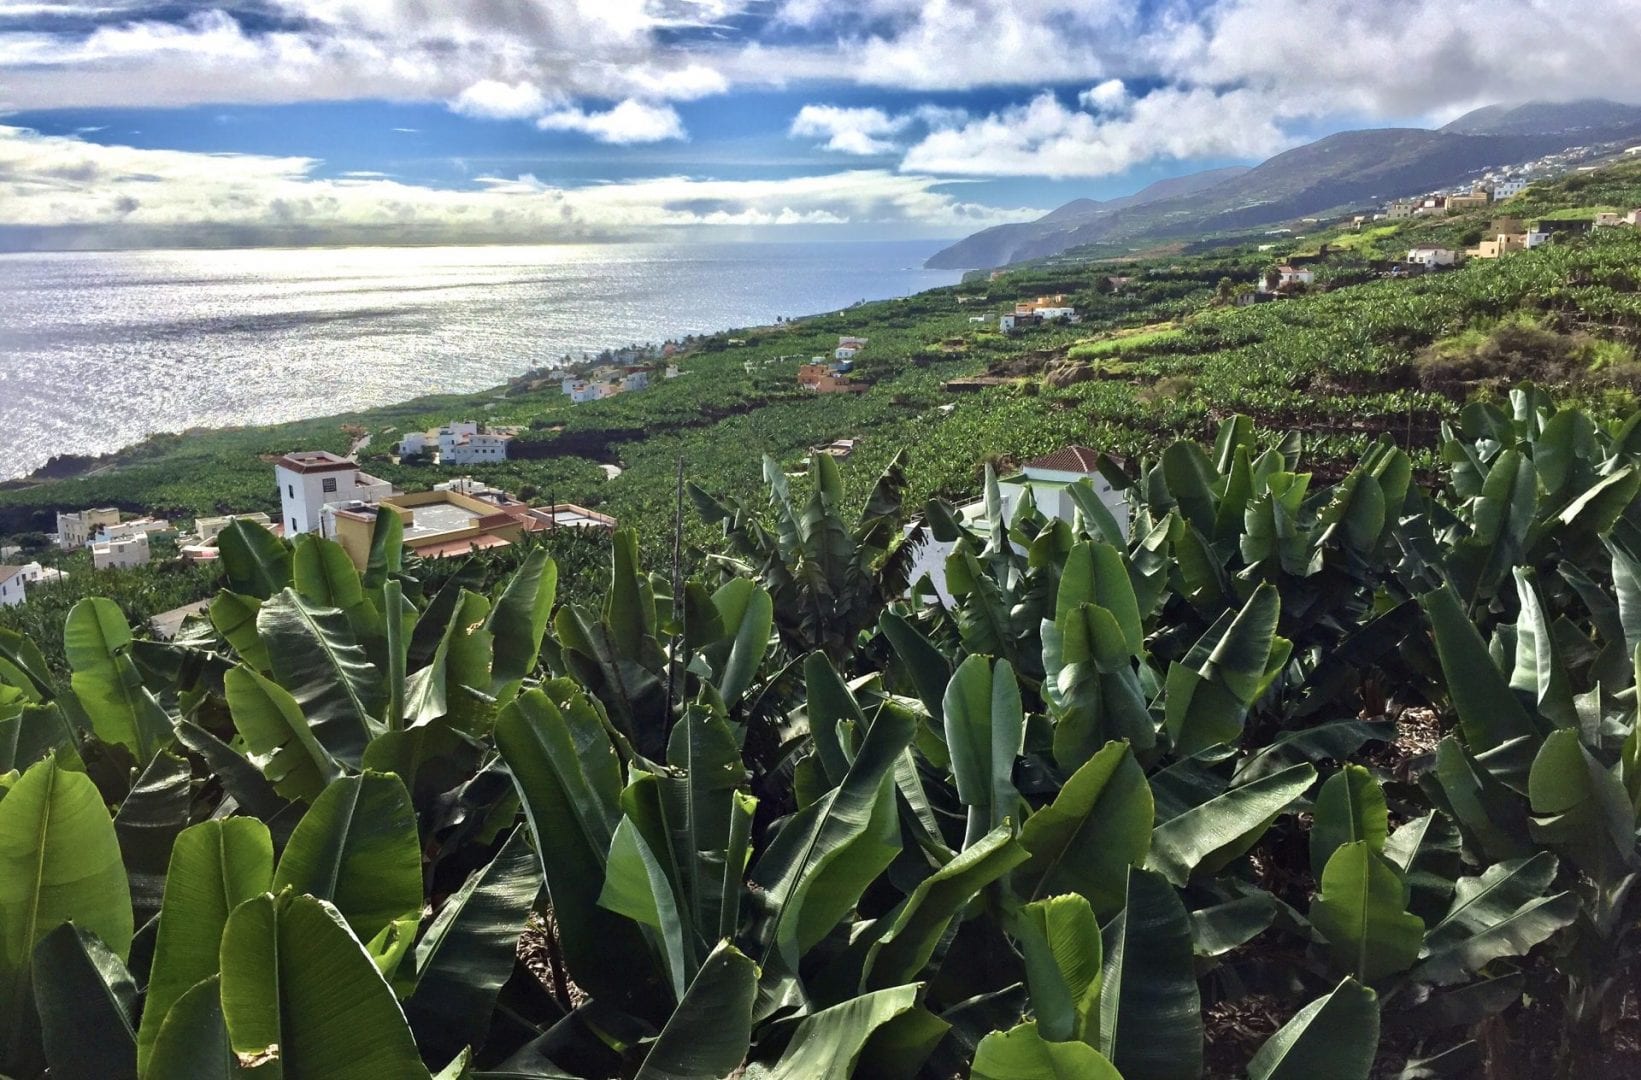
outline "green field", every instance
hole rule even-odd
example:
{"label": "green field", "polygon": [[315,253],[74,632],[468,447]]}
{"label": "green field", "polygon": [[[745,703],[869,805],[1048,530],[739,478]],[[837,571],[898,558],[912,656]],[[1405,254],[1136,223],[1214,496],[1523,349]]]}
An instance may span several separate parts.
{"label": "green field", "polygon": [[[1181,436],[1203,439],[1232,411],[1249,415],[1262,433],[1301,432],[1310,459],[1330,469],[1351,461],[1382,431],[1397,434],[1424,469],[1434,464],[1438,428],[1470,395],[1496,395],[1524,370],[1535,374],[1535,353],[1515,341],[1495,346],[1456,383],[1449,365],[1426,366],[1433,346],[1513,320],[1544,329],[1536,345],[1562,358],[1542,376],[1571,400],[1608,413],[1631,402],[1641,325],[1641,238],[1629,228],[1561,240],[1538,250],[1421,279],[1379,280],[1373,259],[1397,259],[1411,243],[1457,242],[1493,217],[1480,213],[1314,235],[1262,254],[1253,241],[1141,262],[1025,265],[1000,277],[775,327],[739,330],[702,339],[680,362],[685,374],[641,392],[574,406],[553,385],[534,391],[519,385],[270,427],[158,437],[125,452],[96,474],[0,489],[0,535],[48,531],[56,510],[109,504],[186,520],[198,514],[276,509],[269,459],[294,448],[345,450],[356,431],[374,435],[364,466],[411,491],[464,472],[538,499],[583,502],[635,527],[649,556],[670,552],[676,463],[682,459],[689,480],[725,496],[755,497],[762,454],[796,466],[811,446],[842,438],[861,439],[850,473],[854,494],[903,447],[912,500],[974,492],[985,462],[1010,466],[1073,441],[1135,458]],[[399,432],[470,416],[522,426],[521,459],[493,466],[446,469],[394,465],[385,453]],[[1512,212],[1546,217],[1571,206],[1641,203],[1641,167],[1631,163],[1533,188],[1509,205]],[[814,396],[795,385],[795,362],[767,361],[828,351],[842,333],[869,337],[855,372],[872,386],[867,394]],[[1301,245],[1317,251],[1318,292],[1246,308],[1215,305],[1224,285],[1245,286]],[[1083,317],[1078,325],[1041,327],[1009,338],[968,321],[971,314],[1011,307],[1017,298],[1066,292]],[[990,371],[1026,377],[1024,383],[971,394],[946,393],[946,380]],[[1035,378],[1051,364],[1101,359],[1091,378],[1055,389]],[[686,558],[716,546],[715,529],[686,514]],[[1567,369],[1568,355],[1589,356],[1588,373]],[[1115,273],[1131,280],[1114,293],[1106,280]],[[602,463],[625,470],[606,481]]]}

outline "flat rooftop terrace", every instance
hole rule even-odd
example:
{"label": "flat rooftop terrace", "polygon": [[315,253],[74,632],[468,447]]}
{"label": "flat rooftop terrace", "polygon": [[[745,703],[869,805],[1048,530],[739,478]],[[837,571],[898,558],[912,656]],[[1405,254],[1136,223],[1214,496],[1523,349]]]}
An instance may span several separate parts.
{"label": "flat rooftop terrace", "polygon": [[411,508],[413,523],[404,529],[405,540],[419,539],[473,527],[477,517],[473,512],[463,507],[444,503],[435,503]]}

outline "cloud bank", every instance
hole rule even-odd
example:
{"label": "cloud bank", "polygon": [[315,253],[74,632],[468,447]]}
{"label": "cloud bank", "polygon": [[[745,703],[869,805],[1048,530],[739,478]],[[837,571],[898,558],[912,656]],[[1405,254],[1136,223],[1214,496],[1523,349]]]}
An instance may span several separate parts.
{"label": "cloud bank", "polygon": [[311,158],[199,153],[99,145],[71,136],[49,136],[18,127],[0,126],[0,230],[9,230],[14,241],[32,236],[83,245],[145,246],[160,243],[232,245],[337,242],[556,242],[647,238],[697,226],[893,225],[946,236],[1044,212],[1034,207],[998,208],[961,200],[936,178],[872,168],[774,180],[718,180],[673,176],[563,189],[529,177],[481,177],[471,189],[452,189],[411,184],[378,175],[320,176],[320,163]]}

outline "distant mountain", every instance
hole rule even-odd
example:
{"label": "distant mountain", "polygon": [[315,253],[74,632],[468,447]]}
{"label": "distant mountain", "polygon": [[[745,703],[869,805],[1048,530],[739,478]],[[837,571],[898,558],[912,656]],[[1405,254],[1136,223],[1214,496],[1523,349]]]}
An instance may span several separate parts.
{"label": "distant mountain", "polygon": [[1485,107],[1466,114],[1444,126],[1441,131],[1454,134],[1487,135],[1518,135],[1567,134],[1627,125],[1641,125],[1641,108],[1596,98],[1566,103],[1534,102],[1521,105],[1497,105]]}
{"label": "distant mountain", "polygon": [[1454,185],[1488,168],[1528,161],[1574,146],[1641,137],[1641,108],[1602,101],[1491,107],[1467,114],[1441,130],[1398,128],[1342,132],[1284,152],[1251,169],[1221,169],[1159,182],[1130,197],[1106,201],[1076,200],[1033,222],[998,226],[979,232],[933,255],[926,265],[943,270],[989,267],[1049,256],[1081,245],[1167,240],[1281,224],[1298,218],[1379,204],[1389,199]]}
{"label": "distant mountain", "polygon": [[926,262],[929,268],[946,269],[1001,265],[1023,259],[1038,257],[1045,246],[1052,248],[1060,234],[1091,225],[1122,210],[1141,207],[1154,202],[1190,196],[1248,172],[1248,167],[1235,166],[1161,180],[1131,195],[1104,201],[1083,198],[1067,203],[1034,221],[997,226],[981,231],[938,253]]}

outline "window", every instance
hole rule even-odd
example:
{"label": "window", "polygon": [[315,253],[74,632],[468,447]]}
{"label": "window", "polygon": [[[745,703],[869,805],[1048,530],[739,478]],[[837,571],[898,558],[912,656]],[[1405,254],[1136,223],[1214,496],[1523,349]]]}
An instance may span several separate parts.
{"label": "window", "polygon": [[337,490],[337,480],[334,477],[322,479],[322,491],[325,493],[335,493]]}
{"label": "window", "polygon": [[298,531],[296,519],[293,517],[291,520],[291,531],[294,535]]}
{"label": "window", "polygon": [[287,485],[287,493],[289,498],[294,498],[294,485]]}

